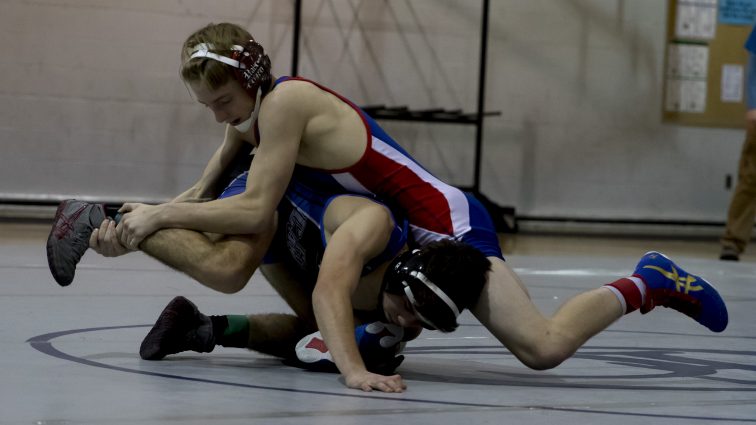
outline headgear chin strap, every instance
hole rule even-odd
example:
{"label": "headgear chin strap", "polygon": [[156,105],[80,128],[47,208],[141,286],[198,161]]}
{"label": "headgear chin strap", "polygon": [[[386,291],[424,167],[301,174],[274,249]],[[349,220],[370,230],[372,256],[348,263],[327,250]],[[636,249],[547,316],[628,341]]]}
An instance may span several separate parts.
{"label": "headgear chin strap", "polygon": [[256,96],[255,105],[253,110],[249,118],[238,125],[234,126],[235,129],[241,133],[246,133],[250,129],[252,125],[257,119],[259,113],[260,107],[260,101],[262,92],[262,88],[258,88]]}

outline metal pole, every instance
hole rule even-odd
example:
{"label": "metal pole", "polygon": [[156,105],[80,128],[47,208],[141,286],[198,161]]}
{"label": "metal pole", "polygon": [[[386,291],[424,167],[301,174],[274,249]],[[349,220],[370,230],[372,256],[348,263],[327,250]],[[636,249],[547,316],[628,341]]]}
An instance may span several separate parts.
{"label": "metal pole", "polygon": [[301,19],[302,0],[294,0],[294,19],[293,38],[292,42],[293,48],[292,59],[291,76],[298,76],[299,60],[299,47],[300,41]]}
{"label": "metal pole", "polygon": [[478,89],[478,99],[476,123],[474,176],[473,193],[479,193],[480,191],[482,150],[483,128],[483,120],[485,104],[485,85],[487,58],[488,25],[489,17],[489,0],[483,0],[482,9],[481,36],[479,80]]}

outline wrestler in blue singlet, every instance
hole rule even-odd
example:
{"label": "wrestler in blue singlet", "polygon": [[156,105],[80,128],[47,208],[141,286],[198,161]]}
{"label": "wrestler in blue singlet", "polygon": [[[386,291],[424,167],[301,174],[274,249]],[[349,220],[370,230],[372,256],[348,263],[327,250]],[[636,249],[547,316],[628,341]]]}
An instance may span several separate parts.
{"label": "wrestler in blue singlet", "polygon": [[[277,208],[278,217],[278,228],[264,260],[265,263],[283,262],[291,266],[309,282],[315,282],[326,245],[323,221],[326,209],[332,200],[340,196],[362,196],[353,194],[335,194],[325,192],[298,180],[292,180]],[[363,275],[368,274],[379,265],[394,258],[406,244],[408,233],[408,223],[392,213],[395,224],[388,244],[383,252],[369,261],[363,268]],[[243,193],[246,187],[248,172],[244,172],[234,179],[218,198],[224,198]]]}

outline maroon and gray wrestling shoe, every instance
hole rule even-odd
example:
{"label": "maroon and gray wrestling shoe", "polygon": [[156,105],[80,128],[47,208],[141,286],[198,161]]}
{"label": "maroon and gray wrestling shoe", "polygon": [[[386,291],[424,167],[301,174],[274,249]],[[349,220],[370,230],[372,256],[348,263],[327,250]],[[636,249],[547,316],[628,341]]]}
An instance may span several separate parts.
{"label": "maroon and gray wrestling shoe", "polygon": [[56,212],[52,229],[47,239],[47,255],[49,268],[55,280],[62,286],[68,286],[73,280],[77,264],[89,246],[89,238],[94,229],[98,227],[106,217],[104,206],[100,204],[95,204],[77,200],[64,200],[59,206]]}

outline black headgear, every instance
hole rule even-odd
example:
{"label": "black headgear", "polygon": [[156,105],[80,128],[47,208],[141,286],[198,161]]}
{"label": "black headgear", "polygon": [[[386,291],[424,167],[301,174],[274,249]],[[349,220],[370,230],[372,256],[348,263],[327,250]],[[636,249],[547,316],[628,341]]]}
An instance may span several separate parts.
{"label": "black headgear", "polygon": [[417,249],[403,253],[394,259],[386,271],[383,278],[383,287],[385,292],[390,294],[406,296],[412,306],[414,312],[425,328],[449,332],[458,328],[457,319],[460,313],[460,307],[442,289],[424,274],[425,265],[421,249]]}

